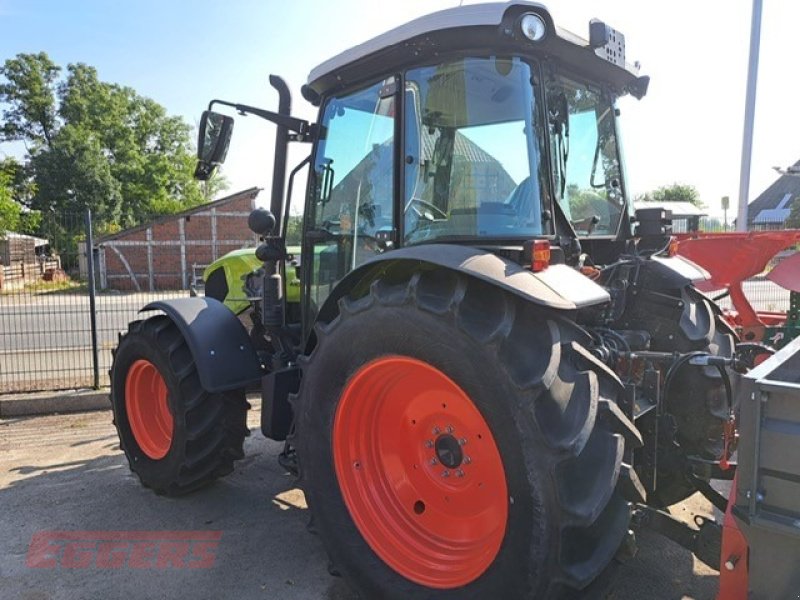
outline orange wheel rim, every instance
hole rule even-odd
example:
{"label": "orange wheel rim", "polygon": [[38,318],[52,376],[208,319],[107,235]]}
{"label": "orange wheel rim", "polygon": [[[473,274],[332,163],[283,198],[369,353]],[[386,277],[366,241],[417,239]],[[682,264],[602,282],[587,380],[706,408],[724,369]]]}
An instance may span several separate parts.
{"label": "orange wheel rim", "polygon": [[433,588],[448,589],[466,585],[481,576],[496,557],[505,534],[508,514],[508,494],[502,459],[488,424],[465,392],[441,371],[419,360],[396,356],[377,359],[362,367],[346,385],[336,412],[333,431],[333,450],[336,475],[349,513],[372,550],[393,569],[411,581]]}
{"label": "orange wheel rim", "polygon": [[154,365],[145,359],[139,359],[132,364],[128,372],[125,385],[125,402],[128,419],[134,438],[145,455],[154,460],[162,459],[168,452],[172,442],[173,426],[173,418],[168,405],[168,393],[165,381]]}

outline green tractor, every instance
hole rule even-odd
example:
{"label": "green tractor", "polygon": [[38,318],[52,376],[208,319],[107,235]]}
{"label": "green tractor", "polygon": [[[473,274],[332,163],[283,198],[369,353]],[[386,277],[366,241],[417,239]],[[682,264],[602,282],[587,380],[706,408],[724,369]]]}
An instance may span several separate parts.
{"label": "green tractor", "polygon": [[[260,287],[263,280],[263,263],[256,255],[255,248],[241,248],[227,253],[206,267],[203,272],[204,292],[205,296],[222,302],[235,314],[241,318],[248,330],[258,326],[260,314],[254,309],[261,294]],[[299,320],[300,316],[299,310],[301,294],[301,282],[299,278],[299,262],[300,248],[288,246],[284,267],[286,275],[286,301],[287,319],[292,320]],[[257,330],[253,337],[257,340],[263,334],[263,330]],[[193,288],[193,296],[198,295]]]}
{"label": "green tractor", "polygon": [[[737,351],[738,339],[715,304],[694,287],[708,275],[690,261],[670,255],[669,223],[662,210],[633,212],[620,145],[618,97],[644,97],[649,81],[625,60],[624,36],[600,21],[591,22],[588,42],[558,28],[541,4],[514,2],[457,7],[418,19],[330,59],[312,71],[301,95],[320,110],[316,124],[292,117],[290,92],[281,78],[269,78],[280,99],[277,112],[215,99],[201,118],[197,176],[206,179],[225,158],[234,118],[212,110],[219,105],[277,124],[271,206],[251,213],[248,226],[261,237],[256,266],[248,257],[215,293],[210,275],[207,296],[150,303],[141,310],[159,313],[132,324],[118,345],[111,374],[113,410],[122,448],[142,483],[160,494],[183,495],[233,471],[247,433],[245,388],[261,385],[264,436],[285,443],[280,464],[296,474],[333,567],[367,598],[553,598],[588,587],[633,542],[631,528],[647,523],[692,548],[708,563],[719,567],[719,528],[699,533],[659,510],[699,490],[724,506],[707,481],[713,477],[732,479],[736,440],[733,374],[753,363],[755,350]],[[300,261],[292,266],[284,239],[294,179],[306,166],[308,170]],[[287,174],[288,144],[310,144],[309,156]],[[250,332],[234,314],[249,307],[254,323]]]}

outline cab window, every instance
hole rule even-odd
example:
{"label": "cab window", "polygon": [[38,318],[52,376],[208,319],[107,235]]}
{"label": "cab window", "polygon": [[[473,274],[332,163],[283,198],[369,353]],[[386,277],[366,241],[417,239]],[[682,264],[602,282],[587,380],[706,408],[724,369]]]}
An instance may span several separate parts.
{"label": "cab window", "polygon": [[395,86],[393,77],[358,91],[328,99],[322,118],[322,132],[313,163],[312,213],[307,226],[312,240],[311,253],[303,262],[312,264],[308,291],[311,309],[316,311],[338,281],[357,266],[381,251],[379,237],[393,231],[394,155],[394,124]]}

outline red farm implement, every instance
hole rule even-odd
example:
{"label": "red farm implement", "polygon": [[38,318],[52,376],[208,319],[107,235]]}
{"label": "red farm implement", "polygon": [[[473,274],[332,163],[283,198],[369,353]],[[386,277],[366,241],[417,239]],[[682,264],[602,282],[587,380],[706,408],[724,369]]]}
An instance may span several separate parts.
{"label": "red farm implement", "polygon": [[745,282],[763,273],[772,259],[782,251],[800,243],[800,230],[716,233],[697,232],[678,235],[678,254],[688,258],[708,271],[712,279],[697,285],[703,291],[710,292],[723,289],[730,295],[732,309],[724,311],[727,318],[740,332],[743,340],[767,343],[776,347],[781,347],[800,334],[800,253],[793,254],[785,258],[766,274],[766,280],[789,291],[789,310],[764,310],[754,307],[744,290]]}

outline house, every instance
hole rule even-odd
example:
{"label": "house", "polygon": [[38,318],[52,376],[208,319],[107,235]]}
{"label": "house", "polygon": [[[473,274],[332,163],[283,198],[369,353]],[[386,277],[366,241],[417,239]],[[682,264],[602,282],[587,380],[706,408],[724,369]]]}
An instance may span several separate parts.
{"label": "house", "polygon": [[95,261],[100,288],[127,291],[185,290],[189,288],[195,274],[216,259],[232,250],[256,245],[257,237],[248,228],[247,219],[255,204],[260,188],[253,187],[206,204],[200,205],[179,213],[164,216],[138,226],[95,240]]}
{"label": "house", "polygon": [[767,230],[784,229],[786,220],[789,216],[793,203],[800,195],[800,175],[796,174],[800,171],[800,161],[798,161],[754,200],[749,204],[748,215],[748,230]]}

